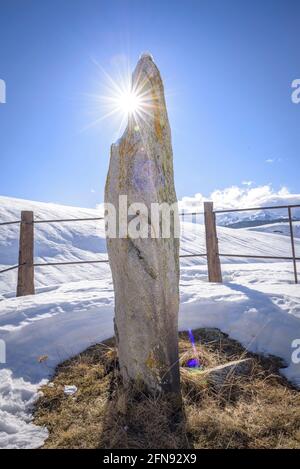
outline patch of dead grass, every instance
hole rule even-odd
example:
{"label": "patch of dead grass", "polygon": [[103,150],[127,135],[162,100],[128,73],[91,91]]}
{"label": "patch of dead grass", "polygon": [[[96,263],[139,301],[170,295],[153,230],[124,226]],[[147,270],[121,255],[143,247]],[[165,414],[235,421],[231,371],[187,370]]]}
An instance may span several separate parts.
{"label": "patch of dead grass", "polygon": [[[236,359],[252,357],[254,361],[250,375],[241,377],[231,376],[217,392],[198,372],[184,368],[187,361],[194,356],[187,333],[181,333],[179,342],[182,390],[184,413],[175,411],[169,399],[160,396],[152,397],[140,391],[134,390],[126,391],[122,386],[118,371],[117,356],[113,340],[91,347],[81,354],[59,366],[50,386],[43,386],[43,395],[38,402],[35,413],[35,424],[47,426],[50,434],[44,448],[171,448],[300,448],[300,393],[291,387],[277,371],[284,364],[275,357],[266,358],[249,353],[238,343],[216,329],[199,329],[194,332],[198,357],[204,368],[220,365]],[[79,389],[74,396],[66,396],[63,391],[66,384],[74,384]]]}

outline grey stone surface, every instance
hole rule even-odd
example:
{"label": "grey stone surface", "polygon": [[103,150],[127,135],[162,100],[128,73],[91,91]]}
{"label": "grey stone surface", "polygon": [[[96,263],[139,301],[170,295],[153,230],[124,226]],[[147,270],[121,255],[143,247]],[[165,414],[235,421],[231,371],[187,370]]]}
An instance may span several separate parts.
{"label": "grey stone surface", "polygon": [[202,376],[204,376],[210,384],[211,384],[217,389],[221,389],[226,382],[230,382],[230,378],[233,377],[247,375],[251,372],[254,363],[252,358],[247,358],[245,359],[235,360],[219,366],[202,371]]}

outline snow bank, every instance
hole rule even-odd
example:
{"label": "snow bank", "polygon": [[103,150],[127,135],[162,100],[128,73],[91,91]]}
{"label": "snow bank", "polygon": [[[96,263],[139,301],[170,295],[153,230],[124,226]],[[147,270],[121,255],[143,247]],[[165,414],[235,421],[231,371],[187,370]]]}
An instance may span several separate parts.
{"label": "snow bank", "polygon": [[[0,302],[0,337],[7,342],[7,363],[0,367],[0,381],[5,383],[0,388],[0,413],[1,417],[0,438],[0,447],[28,447],[39,446],[46,436],[45,430],[34,427],[30,421],[30,410],[40,383],[51,376],[57,364],[87,348],[113,335],[113,295],[111,282],[103,278],[104,289],[99,280],[70,283],[52,290],[24,298],[9,298]],[[295,338],[300,338],[300,298],[298,286],[275,282],[275,276],[280,274],[282,264],[272,264],[269,270],[265,269],[265,276],[274,280],[269,283],[255,283],[241,284],[236,281],[220,285],[206,283],[202,279],[205,274],[204,266],[187,266],[182,270],[181,283],[181,303],[179,319],[180,329],[203,327],[217,327],[239,341],[251,351],[279,356],[283,358],[287,366],[282,371],[287,378],[300,387],[300,365],[291,364],[292,342]],[[241,274],[243,268],[250,268],[237,280],[246,283],[245,279],[254,279],[260,271],[261,264],[233,266],[227,265],[224,271],[225,278],[233,280],[236,270]],[[47,356],[46,361],[38,361],[41,356]]]}
{"label": "snow bank", "polygon": [[[30,414],[39,386],[52,375],[56,365],[90,346],[113,335],[113,288],[108,265],[98,266],[49,268],[37,271],[38,295],[14,299],[15,280],[7,274],[0,275],[0,285],[2,296],[0,300],[0,339],[6,342],[6,363],[0,365],[0,448],[6,447],[29,448],[40,446],[47,436],[46,430],[32,425]],[[300,295],[299,286],[293,285],[292,266],[290,262],[233,262],[227,258],[222,265],[224,285],[208,284],[205,261],[198,259],[182,261],[180,282],[181,302],[179,321],[180,329],[203,327],[217,327],[239,341],[251,351],[279,356],[285,361],[286,367],[281,372],[296,385],[300,387],[300,364],[292,363],[292,341],[300,338]],[[105,255],[104,235],[100,224],[86,222],[75,224],[40,225],[36,238],[38,259],[82,260]],[[220,249],[248,253],[271,253],[275,255],[290,255],[289,239],[281,234],[219,228]],[[33,208],[36,214],[42,218],[50,218],[95,216],[96,211],[1,198],[0,203],[1,220],[18,218],[20,209]],[[204,252],[204,231],[202,226],[185,222],[181,248],[183,253]],[[4,233],[0,228],[0,265],[11,264],[17,247],[17,235],[15,227],[9,227]]]}
{"label": "snow bank", "polygon": [[34,403],[38,397],[37,386],[25,381],[21,378],[17,379],[12,377],[12,372],[9,370],[0,370],[0,448],[35,448],[41,446],[48,435],[47,429],[35,426],[31,422],[31,417],[30,412]]}
{"label": "snow bank", "polygon": [[[282,234],[280,235],[290,236],[290,227],[288,222],[283,222],[281,223],[275,223],[259,226],[248,228],[246,229],[253,231],[266,232],[276,234]],[[293,221],[293,233],[295,238],[300,238],[300,222],[298,221]]]}

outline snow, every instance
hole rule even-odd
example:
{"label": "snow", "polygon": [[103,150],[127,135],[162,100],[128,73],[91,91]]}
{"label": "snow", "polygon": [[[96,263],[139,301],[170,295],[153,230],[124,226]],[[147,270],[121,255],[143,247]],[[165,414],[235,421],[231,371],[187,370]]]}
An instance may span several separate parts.
{"label": "snow", "polygon": [[[35,225],[35,259],[37,263],[48,262],[96,260],[106,258],[106,245],[104,237],[104,221],[83,221],[85,222],[43,223]],[[253,232],[248,229],[233,229],[219,226],[218,231],[220,253],[228,254],[247,254],[260,255],[291,256],[291,247],[289,238],[283,239],[276,234],[269,234]],[[102,215],[101,207],[97,210],[43,203],[5,197],[0,197],[0,222],[20,220],[20,210],[33,210],[35,219],[54,219],[98,217]],[[106,278],[109,274],[109,267],[105,264],[91,264],[87,265],[40,267],[35,268],[35,284],[38,290],[48,288],[52,286],[74,281]],[[0,270],[16,264],[18,259],[19,225],[0,226]],[[205,253],[205,234],[203,225],[185,221],[182,225],[181,254]],[[0,275],[0,297],[15,296],[17,272],[14,270]],[[206,264],[205,259],[197,258],[188,258],[181,261],[183,265]],[[222,257],[222,263],[247,262],[257,262],[253,259],[235,259]],[[300,253],[300,240],[296,240],[297,253]],[[260,261],[270,263],[270,260]]]}
{"label": "snow", "polygon": [[0,371],[0,448],[35,448],[41,446],[48,434],[47,430],[36,426],[31,423],[31,418],[30,411],[34,403],[38,397],[38,386],[30,383],[21,378],[17,379],[12,377],[12,371],[5,369]]}
{"label": "snow", "polygon": [[[288,222],[283,222],[279,223],[275,223],[259,226],[252,227],[246,229],[253,231],[265,232],[284,235],[285,236],[290,236],[290,227]],[[300,238],[300,222],[298,221],[293,221],[293,233],[295,238]]]}
{"label": "snow", "polygon": [[[15,299],[16,275],[14,271],[0,275],[0,338],[6,342],[6,363],[0,365],[0,448],[31,448],[41,446],[47,435],[47,430],[32,424],[31,410],[38,395],[38,388],[50,378],[57,364],[92,345],[113,335],[113,289],[109,267],[105,264],[36,268],[37,295]],[[300,364],[292,363],[292,342],[300,337],[300,295],[299,286],[293,284],[292,262],[264,261],[222,258],[223,285],[208,284],[205,258],[182,259],[180,284],[181,302],[179,321],[180,329],[203,327],[218,327],[252,351],[281,357],[287,366],[281,371],[291,382],[300,387]],[[70,223],[40,224],[35,227],[36,262],[96,259],[106,257],[103,222],[74,222]],[[288,237],[258,227],[258,231],[253,229],[233,229],[218,226],[221,253],[291,255],[290,241]],[[33,209],[36,218],[49,219],[99,216],[100,211],[0,197],[0,222],[19,219],[21,209]],[[0,270],[17,262],[18,240],[18,225],[0,226]],[[205,252],[203,225],[184,222],[181,246],[182,254]],[[298,254],[300,240],[296,238],[296,247]],[[67,387],[73,382],[65,382]]]}

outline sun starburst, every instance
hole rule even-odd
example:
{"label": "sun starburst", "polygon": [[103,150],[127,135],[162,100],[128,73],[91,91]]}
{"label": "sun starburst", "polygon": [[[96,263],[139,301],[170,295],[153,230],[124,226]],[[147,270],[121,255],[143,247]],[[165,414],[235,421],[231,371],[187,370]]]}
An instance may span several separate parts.
{"label": "sun starburst", "polygon": [[89,98],[93,101],[93,105],[96,106],[96,111],[98,115],[96,119],[87,126],[89,127],[94,126],[106,119],[111,118],[115,118],[118,122],[118,134],[127,124],[129,119],[133,119],[137,125],[149,115],[153,106],[153,100],[142,81],[138,80],[133,84],[129,66],[128,63],[125,70],[119,69],[114,77],[105,71],[99,64],[94,61],[101,73],[102,78],[101,85],[102,92],[98,94],[88,94]]}

